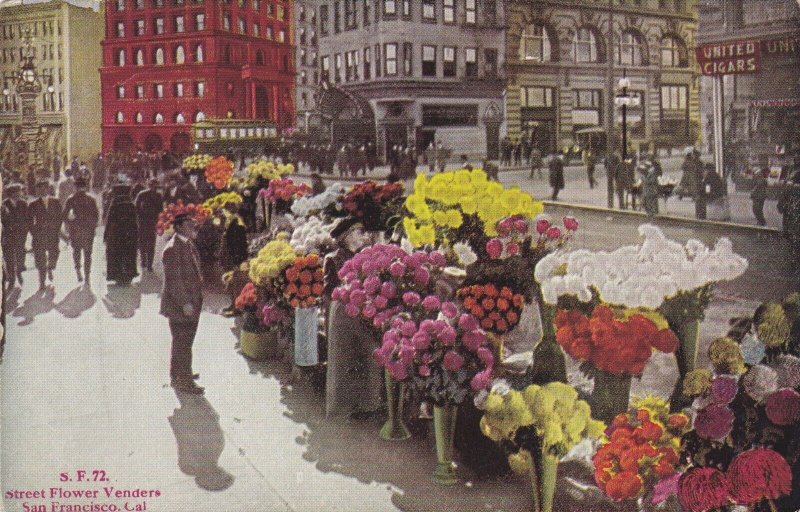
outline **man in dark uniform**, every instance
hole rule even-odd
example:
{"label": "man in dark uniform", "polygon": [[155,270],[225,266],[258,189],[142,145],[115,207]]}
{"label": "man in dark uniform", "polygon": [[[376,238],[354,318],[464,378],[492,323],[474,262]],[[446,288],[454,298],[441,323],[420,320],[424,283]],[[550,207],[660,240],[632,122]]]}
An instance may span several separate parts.
{"label": "man in dark uniform", "polygon": [[178,214],[172,223],[176,233],[167,244],[163,252],[164,282],[161,298],[160,314],[168,318],[172,339],[170,374],[172,386],[177,390],[195,394],[202,394],[205,390],[193,381],[198,376],[192,373],[192,347],[197,330],[203,301],[200,257],[193,241],[196,223],[188,214]]}
{"label": "man in dark uniform", "polygon": [[87,194],[88,183],[82,177],[75,181],[76,192],[66,200],[63,217],[68,229],[73,250],[73,258],[78,281],[83,281],[83,276],[81,270],[81,254],[83,254],[85,276],[87,284],[90,281],[93,245],[99,214],[96,200]]}
{"label": "man in dark uniform", "polygon": [[5,191],[8,198],[3,201],[2,208],[2,246],[6,269],[6,278],[9,289],[13,288],[17,279],[22,285],[23,281],[22,273],[25,254],[25,244],[30,222],[28,206],[23,196],[23,187],[19,184],[10,184]]}
{"label": "man in dark uniform", "polygon": [[156,238],[156,227],[159,215],[163,208],[163,198],[161,194],[158,190],[158,181],[155,179],[151,179],[147,188],[138,193],[135,199],[135,205],[137,213],[137,218],[139,241],[139,249],[141,264],[142,268],[152,273]]}
{"label": "man in dark uniform", "polygon": [[52,285],[53,278],[53,271],[56,267],[59,254],[59,237],[63,216],[61,205],[57,198],[50,194],[50,184],[46,181],[37,182],[36,191],[38,198],[31,202],[29,206],[29,213],[31,221],[30,228],[35,265],[39,273],[40,291],[45,289],[48,278]]}

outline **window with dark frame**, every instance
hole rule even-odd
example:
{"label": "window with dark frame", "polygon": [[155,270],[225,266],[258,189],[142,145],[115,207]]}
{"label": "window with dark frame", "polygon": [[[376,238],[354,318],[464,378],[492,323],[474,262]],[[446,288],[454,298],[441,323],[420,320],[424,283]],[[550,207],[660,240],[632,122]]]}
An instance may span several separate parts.
{"label": "window with dark frame", "polygon": [[322,36],[328,35],[329,31],[329,9],[328,5],[321,5],[319,9],[320,27],[320,32]]}
{"label": "window with dark frame", "polygon": [[396,13],[396,1],[394,0],[383,0],[383,11],[385,15],[395,15]]}
{"label": "window with dark frame", "polygon": [[384,45],[384,52],[385,72],[386,76],[397,76],[397,43],[388,43]]}
{"label": "window with dark frame", "polygon": [[435,20],[436,18],[435,0],[422,0],[422,20]]}
{"label": "window with dark frame", "polygon": [[371,47],[366,47],[363,51],[363,75],[365,80],[371,79]]}
{"label": "window with dark frame", "polygon": [[491,77],[497,76],[498,66],[498,53],[496,49],[484,49],[484,76]]}
{"label": "window with dark frame", "polygon": [[456,56],[456,48],[451,46],[443,46],[443,77],[457,77]]}
{"label": "window with dark frame", "polygon": [[465,77],[478,77],[477,48],[465,48]]}
{"label": "window with dark frame", "polygon": [[456,23],[455,6],[455,0],[443,0],[443,23]]}
{"label": "window with dark frame", "polygon": [[422,47],[422,77],[436,77],[436,46],[424,45]]}
{"label": "window with dark frame", "polygon": [[341,1],[334,1],[333,6],[334,11],[333,16],[333,29],[334,33],[341,33]]}
{"label": "window with dark frame", "polygon": [[475,24],[477,20],[477,6],[476,4],[477,0],[465,0],[465,22],[468,24]]}

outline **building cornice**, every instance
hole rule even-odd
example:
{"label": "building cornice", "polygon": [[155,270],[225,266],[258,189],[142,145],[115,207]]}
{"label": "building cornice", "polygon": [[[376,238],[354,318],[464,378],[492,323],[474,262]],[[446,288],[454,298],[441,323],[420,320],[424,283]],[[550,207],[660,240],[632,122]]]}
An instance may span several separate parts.
{"label": "building cornice", "polygon": [[507,15],[510,19],[512,10],[521,9],[564,9],[591,10],[603,13],[613,12],[615,14],[628,16],[673,19],[688,22],[697,22],[698,15],[690,12],[685,13],[676,11],[648,8],[640,6],[617,5],[609,6],[607,1],[590,2],[578,0],[510,0],[507,9]]}

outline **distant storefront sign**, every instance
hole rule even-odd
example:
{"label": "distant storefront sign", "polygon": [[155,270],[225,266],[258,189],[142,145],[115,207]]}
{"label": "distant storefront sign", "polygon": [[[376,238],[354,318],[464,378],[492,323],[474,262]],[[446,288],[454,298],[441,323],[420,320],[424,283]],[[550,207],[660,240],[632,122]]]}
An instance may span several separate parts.
{"label": "distant storefront sign", "polygon": [[751,102],[751,106],[759,108],[770,107],[796,107],[800,106],[800,98],[788,98],[784,99],[770,99],[756,100]]}
{"label": "distant storefront sign", "polygon": [[734,74],[752,74],[761,72],[762,58],[779,58],[783,56],[790,56],[800,55],[800,34],[762,40],[733,41],[701,45],[696,48],[697,59],[702,75],[715,76]]}
{"label": "distant storefront sign", "polygon": [[749,41],[738,41],[727,43],[705,45],[699,46],[696,50],[697,59],[702,75],[715,76],[733,74],[750,74],[759,72],[761,63],[761,46],[760,41],[753,40]]}

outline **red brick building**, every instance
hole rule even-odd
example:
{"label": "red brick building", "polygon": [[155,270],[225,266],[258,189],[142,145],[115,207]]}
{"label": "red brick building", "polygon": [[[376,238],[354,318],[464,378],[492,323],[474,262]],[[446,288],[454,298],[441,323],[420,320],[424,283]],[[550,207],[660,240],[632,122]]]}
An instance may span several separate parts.
{"label": "red brick building", "polygon": [[191,124],[204,119],[255,119],[271,121],[280,128],[292,126],[294,119],[293,93],[294,65],[292,54],[292,0],[106,0],[105,9],[106,36],[103,42],[102,93],[102,134],[104,151],[156,151],[167,148],[182,154],[191,150]]}

